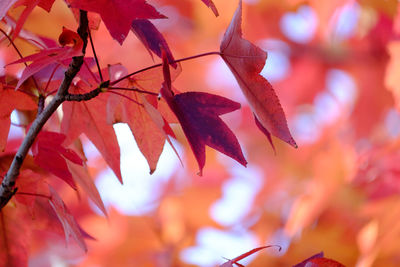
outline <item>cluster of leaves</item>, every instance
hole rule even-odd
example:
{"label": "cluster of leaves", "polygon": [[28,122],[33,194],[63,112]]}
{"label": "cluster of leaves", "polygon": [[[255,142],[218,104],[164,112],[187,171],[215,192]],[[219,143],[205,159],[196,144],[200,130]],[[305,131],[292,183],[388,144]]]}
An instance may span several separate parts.
{"label": "cluster of leaves", "polygon": [[[264,25],[246,28],[242,24],[242,4],[224,3],[225,11],[217,10],[218,0],[158,0],[160,6],[174,6],[178,13],[192,20],[193,25],[183,19],[169,31],[162,28],[167,11],[142,0],[65,0],[5,0],[0,3],[2,42],[0,53],[8,65],[0,81],[0,174],[3,180],[0,190],[0,264],[18,266],[49,261],[49,255],[75,259],[83,251],[90,250],[80,265],[86,266],[102,264],[111,266],[152,264],[159,266],[183,265],[180,253],[189,247],[197,245],[196,234],[204,227],[225,228],[210,216],[210,208],[217,200],[225,197],[224,187],[233,176],[214,152],[221,152],[242,165],[259,168],[266,182],[259,188],[247,213],[238,224],[258,237],[261,246],[225,262],[221,266],[242,266],[240,261],[271,244],[281,245],[287,253],[280,258],[262,252],[254,262],[255,266],[291,265],[308,258],[295,266],[343,266],[336,261],[324,258],[322,253],[306,258],[323,249],[331,257],[348,265],[370,266],[373,262],[396,265],[396,239],[400,229],[397,225],[399,210],[397,162],[399,143],[391,122],[385,124],[398,102],[398,28],[397,1],[362,0],[320,1],[303,0],[261,1],[246,8],[252,15],[245,19],[249,25]],[[157,208],[150,215],[125,217],[113,209],[107,210],[92,179],[108,165],[120,182],[130,179],[121,174],[119,145],[113,127],[114,123],[127,123],[152,174],[156,169],[166,141],[173,147],[175,138],[184,144],[194,157],[183,158],[185,183],[180,182],[179,173],[162,186]],[[266,52],[242,37],[242,26],[249,39],[274,38],[281,40],[290,50],[290,75],[274,84],[279,90],[279,99],[270,83],[261,75],[267,56]],[[218,94],[208,91],[204,81],[209,65],[201,64],[194,70],[182,63],[192,59],[217,54],[233,74],[246,100],[239,103],[228,98],[229,90],[220,87]],[[267,140],[275,151],[272,140],[276,137],[296,148],[280,102],[284,103],[286,114],[293,121],[317,112],[319,99],[331,99],[337,110],[334,116],[327,111],[322,117],[331,117],[320,124],[316,115],[306,132],[316,138],[306,142],[297,129],[295,135],[301,144],[298,150],[276,143],[276,154],[259,145]],[[305,43],[291,39],[281,31],[283,18],[301,16],[304,5],[312,9],[319,22],[313,38]],[[357,88],[357,95],[348,103],[334,90],[325,90],[330,73],[338,70],[348,73]],[[333,25],[338,25],[338,14],[350,6],[360,12],[354,33],[350,38],[336,39]],[[177,59],[178,48],[191,54],[210,46],[205,40],[218,37],[225,30],[219,51]],[[25,137],[9,135],[11,113],[16,109],[19,127],[26,133]],[[97,148],[102,158],[86,160],[84,135]],[[45,33],[43,24],[34,25],[45,16],[51,16],[51,23],[61,26]],[[92,212],[89,198],[110,221],[110,226]],[[133,53],[144,47],[152,60],[161,59],[161,63],[149,66],[142,53]],[[230,124],[223,121],[220,116],[231,112],[242,121]],[[208,22],[213,15],[221,18],[221,27]],[[70,246],[68,256],[61,252],[65,249],[64,234]],[[213,12],[197,13],[206,5]],[[200,39],[190,34],[203,29]],[[65,13],[71,17],[56,20]],[[130,31],[138,38],[128,38]],[[177,40],[173,47],[167,40]],[[280,240],[272,238],[282,232]],[[79,23],[77,33],[72,29]],[[183,70],[190,75],[180,75]]]}
{"label": "cluster of leaves", "polygon": [[[166,140],[172,145],[170,137],[176,138],[169,124],[178,120],[196,158],[201,176],[205,163],[205,145],[210,146],[246,166],[246,162],[236,136],[218,116],[240,109],[240,104],[218,95],[199,92],[180,92],[173,87],[169,64],[177,70],[179,60],[175,60],[164,37],[148,19],[166,18],[145,1],[115,1],[68,1],[69,7],[80,12],[78,33],[65,28],[58,38],[59,46],[50,40],[40,39],[46,46],[36,53],[19,59],[9,64],[25,63],[26,67],[15,84],[13,77],[4,76],[1,85],[1,97],[6,104],[2,110],[2,137],[0,149],[4,151],[6,147],[11,113],[15,109],[36,111],[36,118],[26,124],[27,135],[16,154],[8,171],[4,168],[0,196],[2,211],[3,239],[6,244],[1,256],[6,265],[23,266],[27,264],[27,247],[13,241],[9,236],[16,226],[12,218],[19,219],[13,215],[25,207],[16,206],[10,208],[12,195],[30,196],[31,202],[24,199],[19,203],[27,205],[29,214],[37,214],[36,198],[45,198],[54,210],[63,227],[67,239],[71,235],[84,251],[88,250],[83,237],[89,237],[79,226],[51,184],[52,175],[59,177],[76,191],[78,183],[105,214],[105,208],[90,177],[85,174],[84,152],[72,143],[83,133],[94,144],[122,184],[119,148],[112,124],[118,122],[128,123],[141,151],[148,161],[152,173],[154,171]],[[241,26],[242,7],[239,1],[239,6],[221,44],[221,52],[212,52],[222,57],[234,74],[253,109],[256,123],[272,144],[270,133],[297,147],[288,129],[286,119],[278,99],[268,81],[259,74],[266,61],[266,53],[242,37]],[[106,70],[102,70],[96,57],[98,72],[94,73],[90,68],[90,58],[84,58],[89,35],[94,55],[96,56],[90,31],[96,20],[87,16],[87,11],[99,15],[112,37],[122,45],[129,31],[133,31],[149,52],[163,58],[162,69],[157,65],[129,74],[122,65],[110,65]],[[12,40],[20,36],[24,23],[34,8],[38,6],[49,12],[54,1],[4,1],[1,7],[1,17],[12,30],[11,36],[2,30],[4,37],[19,52]],[[7,11],[20,5],[27,6],[14,25],[7,22]],[[42,129],[47,120],[59,120],[60,131],[50,131],[49,125]],[[30,147],[34,165],[29,167],[22,164]],[[218,16],[218,12],[212,0],[203,2]],[[61,103],[63,114],[61,119],[54,113]],[[28,186],[23,182],[34,173],[35,178]],[[46,105],[46,100],[55,94],[56,101]],[[55,75],[62,68],[68,68],[64,75]],[[152,81],[150,85],[141,84],[140,79]],[[16,152],[6,149],[7,157]],[[35,86],[28,84],[29,78]],[[41,188],[48,183],[48,188]]]}

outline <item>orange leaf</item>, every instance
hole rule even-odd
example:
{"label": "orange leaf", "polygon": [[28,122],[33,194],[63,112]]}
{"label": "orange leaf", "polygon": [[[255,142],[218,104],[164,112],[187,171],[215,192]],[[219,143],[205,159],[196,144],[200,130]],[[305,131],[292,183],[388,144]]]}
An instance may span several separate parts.
{"label": "orange leaf", "polygon": [[[63,110],[64,114],[61,125],[61,132],[65,134],[67,138],[64,143],[68,145],[71,143],[83,133],[88,137],[90,141],[94,144],[103,157],[120,181],[122,184],[122,178],[120,170],[120,151],[115,132],[114,131],[113,126],[107,123],[107,112],[105,107],[107,102],[107,95],[101,94],[90,101],[74,102],[67,102],[63,103]],[[90,88],[84,87],[82,82],[75,86],[71,86],[70,91],[72,93],[86,93],[90,91]]]}

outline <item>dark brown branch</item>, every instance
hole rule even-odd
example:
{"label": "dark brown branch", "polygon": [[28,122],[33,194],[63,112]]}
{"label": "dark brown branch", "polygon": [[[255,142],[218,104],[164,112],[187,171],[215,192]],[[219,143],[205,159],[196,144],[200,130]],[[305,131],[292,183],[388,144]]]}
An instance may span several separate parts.
{"label": "dark brown branch", "polygon": [[95,49],[94,44],[92,38],[90,29],[88,27],[88,33],[91,46],[92,50],[95,60],[98,70],[101,82],[103,82],[103,78],[101,70],[98,59]]}
{"label": "dark brown branch", "polygon": [[69,94],[69,93],[65,95],[65,101],[79,101],[77,102],[83,101],[87,101],[93,98],[98,96],[101,92],[105,92],[107,90],[103,90],[106,89],[109,85],[109,81],[103,81],[99,86],[99,87],[87,93],[81,94]]}
{"label": "dark brown branch", "polygon": [[[22,164],[27,154],[35,139],[44,125],[50,117],[65,100],[65,96],[68,94],[68,90],[71,84],[73,79],[79,71],[83,63],[83,56],[73,57],[72,61],[64,75],[64,78],[54,98],[36,118],[33,122],[28,132],[14,158],[9,169],[2,182],[0,188],[0,210],[6,205],[15,193],[15,184]],[[88,32],[87,34],[88,25],[87,12],[80,10],[80,20],[79,27],[77,31],[84,43],[82,51],[85,54],[87,44]]]}
{"label": "dark brown branch", "polygon": [[39,95],[38,100],[38,108],[37,113],[38,115],[41,114],[44,109],[45,101],[45,97],[43,95]]}
{"label": "dark brown branch", "polygon": [[99,87],[87,93],[83,94],[68,94],[65,96],[65,100],[68,101],[78,101],[78,102],[82,101],[86,101],[91,99],[99,95],[102,91],[103,90]]}

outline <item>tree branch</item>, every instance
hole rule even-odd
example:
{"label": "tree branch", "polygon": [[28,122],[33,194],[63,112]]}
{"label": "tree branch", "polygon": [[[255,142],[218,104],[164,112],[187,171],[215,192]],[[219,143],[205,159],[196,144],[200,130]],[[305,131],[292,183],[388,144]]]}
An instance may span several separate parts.
{"label": "tree branch", "polygon": [[99,87],[87,93],[83,94],[68,94],[65,96],[65,100],[68,101],[86,101],[91,99],[99,95],[102,91],[103,90]]}
{"label": "tree branch", "polygon": [[[15,193],[15,184],[22,164],[30,148],[43,126],[50,117],[65,100],[65,96],[68,94],[68,90],[71,84],[73,79],[79,71],[83,63],[84,56],[80,56],[78,57],[73,57],[72,61],[64,75],[64,78],[58,90],[56,95],[52,100],[36,118],[29,129],[28,132],[14,158],[9,169],[2,182],[0,188],[0,211],[9,201]],[[83,54],[84,55],[86,50],[88,35],[88,23],[87,12],[80,10],[80,17],[79,26],[77,31],[84,43],[82,50]]]}

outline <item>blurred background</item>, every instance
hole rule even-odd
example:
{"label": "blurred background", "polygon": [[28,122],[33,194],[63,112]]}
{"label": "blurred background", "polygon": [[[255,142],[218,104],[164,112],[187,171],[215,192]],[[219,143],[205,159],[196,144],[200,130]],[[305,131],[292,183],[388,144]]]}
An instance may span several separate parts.
{"label": "blurred background", "polygon": [[[271,147],[267,139],[254,124],[251,112],[234,77],[220,57],[210,56],[182,62],[182,72],[173,83],[179,91],[202,91],[221,95],[241,103],[241,109],[222,117],[237,136],[248,162],[247,169],[214,150],[207,148],[206,166],[200,178],[197,164],[180,127],[172,124],[177,140],[172,142],[183,162],[183,167],[169,144],[165,146],[155,172],[151,176],[147,162],[140,152],[128,126],[121,123],[114,125],[121,151],[122,186],[94,146],[83,136],[83,145],[89,169],[108,211],[107,218],[89,201],[83,192],[78,194],[69,188],[60,188],[60,194],[83,229],[97,240],[88,240],[89,250],[87,254],[82,253],[72,239],[66,251],[64,239],[55,237],[48,242],[36,241],[32,244],[30,264],[36,266],[216,266],[258,246],[279,245],[283,249],[269,248],[240,262],[247,266],[291,266],[319,252],[348,266],[399,266],[400,208],[400,144],[399,83],[400,56],[398,0],[340,0],[328,1],[306,0],[243,0],[243,36],[269,53],[262,73],[273,85],[287,117],[290,130],[299,147],[295,149],[273,137],[276,153]],[[239,1],[213,0],[221,16],[216,17],[200,0],[148,0],[169,19],[152,21],[165,37],[176,59],[212,51],[219,51],[219,44]],[[102,22],[97,30],[92,33],[100,64],[104,68],[109,64],[121,63],[131,72],[159,62],[159,58],[152,59],[140,42],[131,32],[121,47],[109,34]],[[50,13],[36,7],[24,25],[25,32],[57,39],[63,26],[74,29],[78,26],[64,1],[56,1]],[[0,66],[16,59],[16,53],[7,46],[0,46]],[[21,39],[16,39],[16,44],[26,56],[38,49]],[[23,135],[20,127],[12,126],[9,139],[17,139]],[[0,71],[21,74],[22,66],[14,65]],[[9,16],[17,18],[22,10],[16,8]],[[17,117],[13,116],[13,122],[18,123]]]}

